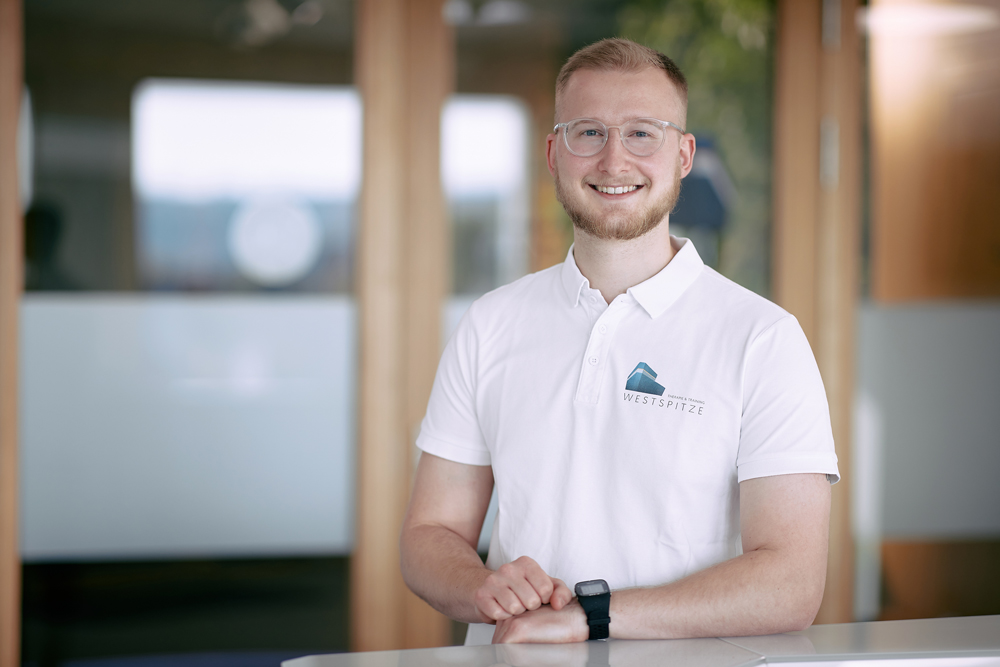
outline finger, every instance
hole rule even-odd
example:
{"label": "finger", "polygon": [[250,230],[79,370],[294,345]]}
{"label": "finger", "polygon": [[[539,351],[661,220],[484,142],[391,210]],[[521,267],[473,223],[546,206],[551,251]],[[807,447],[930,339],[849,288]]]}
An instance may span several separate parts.
{"label": "finger", "polygon": [[[539,592],[528,578],[520,578],[510,582],[510,588],[523,606],[525,610],[532,610],[536,609],[542,605],[542,599]],[[548,578],[543,573],[541,577]]]}
{"label": "finger", "polygon": [[492,603],[479,608],[480,612],[485,618],[487,622],[494,623],[511,618],[513,615],[505,610],[501,605],[500,605],[494,601]]}
{"label": "finger", "polygon": [[[514,561],[511,565],[518,578],[522,578],[530,588],[530,592],[515,578],[512,587],[522,600],[527,608],[533,610],[544,604],[548,604],[554,587],[552,579],[537,562],[525,556]],[[534,599],[537,595],[537,603]]]}
{"label": "finger", "polygon": [[573,591],[561,579],[553,578],[554,589],[550,599],[550,603],[553,609],[559,610],[566,606],[574,597]]}
{"label": "finger", "polygon": [[[521,557],[515,561],[501,566],[486,582],[496,590],[495,596],[505,609],[515,615],[524,611],[538,608],[542,604],[541,597],[527,577],[531,577],[543,582],[547,577],[535,561],[526,557]],[[516,600],[510,600],[503,589],[509,590]]]}
{"label": "finger", "polygon": [[517,615],[527,610],[527,609],[518,592],[509,585],[494,591],[494,598],[504,611],[511,615]]}
{"label": "finger", "polygon": [[[525,577],[527,582],[538,596],[539,601],[539,605],[550,603],[551,596],[555,588],[554,579],[546,574],[541,567],[536,564],[533,568],[526,570]],[[538,607],[528,607],[531,609]]]}
{"label": "finger", "polygon": [[510,618],[512,614],[505,610],[500,602],[487,589],[480,589],[476,594],[475,601],[477,609],[487,622],[495,622],[503,619]]}

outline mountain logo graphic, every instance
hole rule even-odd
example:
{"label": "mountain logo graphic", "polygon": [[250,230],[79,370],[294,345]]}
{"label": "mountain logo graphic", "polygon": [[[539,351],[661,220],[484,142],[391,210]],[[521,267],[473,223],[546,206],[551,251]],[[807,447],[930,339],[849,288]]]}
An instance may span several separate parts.
{"label": "mountain logo graphic", "polygon": [[640,362],[635,368],[629,376],[625,386],[626,390],[661,396],[663,395],[665,388],[654,380],[658,374],[644,362]]}

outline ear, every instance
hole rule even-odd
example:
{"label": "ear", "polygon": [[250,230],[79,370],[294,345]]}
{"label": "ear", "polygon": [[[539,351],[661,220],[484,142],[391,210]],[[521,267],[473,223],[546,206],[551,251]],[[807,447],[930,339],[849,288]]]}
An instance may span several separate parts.
{"label": "ear", "polygon": [[555,166],[556,134],[548,134],[546,140],[546,156],[548,169],[551,175],[555,176]]}
{"label": "ear", "polygon": [[679,155],[681,174],[682,178],[687,176],[690,172],[693,166],[693,158],[696,151],[696,141],[693,134],[687,133],[680,138]]}

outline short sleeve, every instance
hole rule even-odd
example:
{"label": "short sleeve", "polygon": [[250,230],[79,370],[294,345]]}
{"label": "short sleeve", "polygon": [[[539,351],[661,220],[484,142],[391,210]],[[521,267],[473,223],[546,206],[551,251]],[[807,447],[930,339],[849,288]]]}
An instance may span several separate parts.
{"label": "short sleeve", "polygon": [[454,334],[446,346],[437,370],[425,417],[422,422],[416,445],[421,450],[440,457],[463,464],[483,466],[491,464],[491,456],[480,427],[476,407],[476,379],[478,363],[478,340],[473,323],[472,308],[461,320]]}
{"label": "short sleeve", "polygon": [[803,331],[795,318],[789,314],[760,333],[748,348],[743,381],[743,409],[737,465],[739,482],[754,478],[794,473],[824,473],[835,483],[840,478],[834,446],[828,403],[818,367]]}

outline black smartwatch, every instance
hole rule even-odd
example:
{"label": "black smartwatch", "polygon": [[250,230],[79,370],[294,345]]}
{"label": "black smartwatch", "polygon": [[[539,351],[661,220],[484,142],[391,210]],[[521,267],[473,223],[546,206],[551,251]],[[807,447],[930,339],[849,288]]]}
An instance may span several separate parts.
{"label": "black smartwatch", "polygon": [[593,640],[607,639],[609,635],[610,616],[609,612],[611,592],[606,581],[600,579],[576,583],[575,592],[580,603],[587,616],[590,633],[588,639]]}

